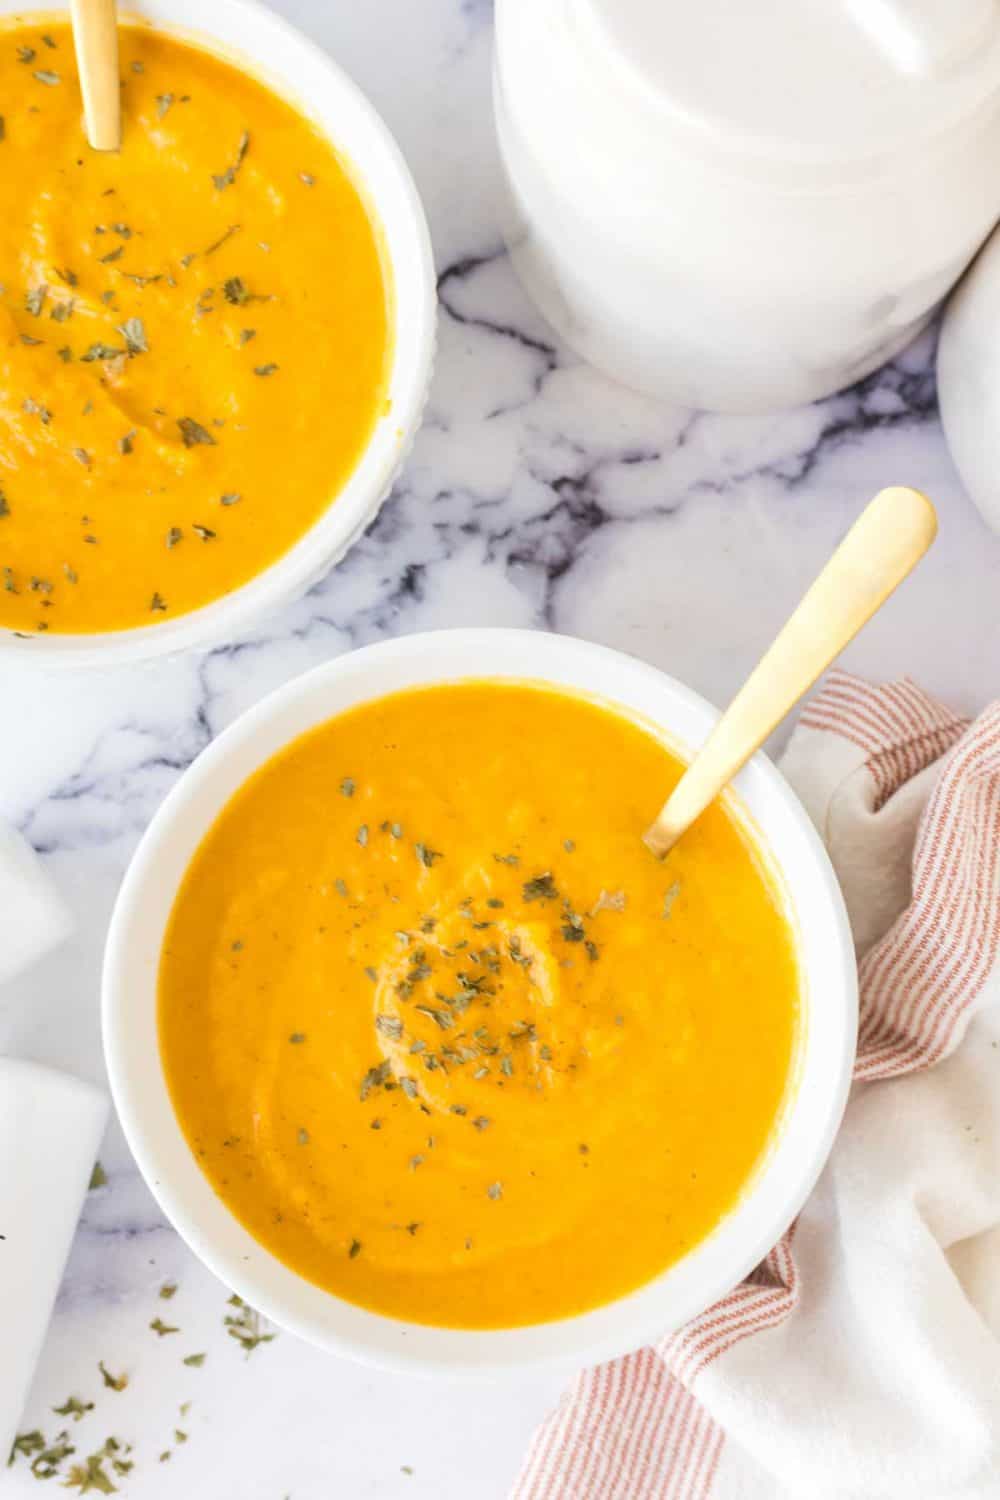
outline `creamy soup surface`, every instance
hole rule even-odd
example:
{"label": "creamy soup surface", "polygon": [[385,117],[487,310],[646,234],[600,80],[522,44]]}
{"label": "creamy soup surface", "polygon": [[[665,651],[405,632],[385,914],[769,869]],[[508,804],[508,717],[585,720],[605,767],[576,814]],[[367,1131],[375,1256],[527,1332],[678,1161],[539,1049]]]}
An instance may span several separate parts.
{"label": "creamy soup surface", "polygon": [[226,807],[200,846],[177,896],[161,956],[159,1008],[161,1049],[173,1102],[186,1137],[215,1190],[254,1236],[292,1269],[350,1301],[410,1320],[459,1327],[502,1327],[563,1317],[608,1301],[650,1279],[701,1240],[733,1205],[764,1152],[787,1090],[799,1013],[799,982],[791,933],[761,859],[722,806],[711,807],[663,865],[646,852],[639,835],[683,768],[648,731],[591,702],[529,684],[470,682],[409,692],[363,705],[305,735],[256,772]]}
{"label": "creamy soup surface", "polygon": [[309,121],[260,82],[211,54],[139,25],[121,28],[123,139],[121,153],[93,152],[85,142],[72,37],[66,24],[0,24],[0,625],[26,632],[91,632],[154,624],[199,607],[243,584],[286,552],[336,498],[384,409],[390,340],[389,293],[375,228],[346,166]]}

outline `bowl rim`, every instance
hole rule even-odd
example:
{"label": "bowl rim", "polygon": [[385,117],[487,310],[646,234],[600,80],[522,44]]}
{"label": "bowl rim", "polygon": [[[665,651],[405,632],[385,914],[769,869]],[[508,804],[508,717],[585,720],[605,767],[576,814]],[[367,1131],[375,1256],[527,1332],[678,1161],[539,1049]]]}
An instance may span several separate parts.
{"label": "bowl rim", "polygon": [[[618,651],[571,637],[529,630],[481,628],[437,631],[390,639],[344,654],[290,680],[236,719],[188,767],[151,820],[126,873],[110,923],[103,970],[102,1031],[111,1090],[128,1145],[159,1206],[196,1255],[241,1296],[276,1324],[334,1353],[382,1368],[447,1376],[496,1376],[544,1366],[568,1369],[622,1354],[683,1324],[718,1300],[761,1261],[799,1213],[827,1160],[848,1099],[857,1032],[857,970],[845,903],[825,849],[798,799],[763,753],[754,757],[736,781],[737,799],[759,824],[761,803],[771,809],[760,832],[776,864],[775,829],[798,850],[796,870],[778,869],[795,912],[808,1013],[800,1074],[772,1147],[736,1206],[679,1262],[631,1293],[579,1315],[511,1330],[456,1330],[405,1322],[356,1306],[304,1280],[256,1242],[215,1195],[183,1137],[167,1092],[156,1034],[156,974],[163,929],[180,878],[210,823],[249,774],[297,735],[353,705],[410,686],[474,679],[517,680],[567,688],[632,714],[627,696],[615,696],[625,679],[664,705],[656,721],[667,744],[683,745],[679,720],[706,734],[719,714],[706,701],[660,670]],[[152,940],[135,937],[152,904],[161,908]],[[806,887],[811,908],[808,928],[803,927],[798,901]],[[186,847],[168,856],[176,872],[163,876],[172,837]],[[806,971],[806,955],[823,950],[818,972]],[[207,791],[208,810],[192,819],[192,804]]]}
{"label": "bowl rim", "polygon": [[[212,52],[259,79],[311,120],[342,158],[361,194],[379,241],[388,279],[393,338],[386,384],[387,410],[379,416],[350,473],[314,521],[285,552],[233,590],[170,620],[112,631],[24,634],[0,625],[0,663],[32,664],[57,670],[133,663],[191,650],[202,651],[229,640],[316,584],[339,561],[377,516],[414,441],[426,405],[435,355],[437,312],[436,273],[426,215],[411,172],[392,133],[362,89],[324,48],[258,0],[127,0],[121,21],[146,25]],[[51,6],[0,0],[0,22],[63,15]],[[336,114],[337,133],[328,125]]]}

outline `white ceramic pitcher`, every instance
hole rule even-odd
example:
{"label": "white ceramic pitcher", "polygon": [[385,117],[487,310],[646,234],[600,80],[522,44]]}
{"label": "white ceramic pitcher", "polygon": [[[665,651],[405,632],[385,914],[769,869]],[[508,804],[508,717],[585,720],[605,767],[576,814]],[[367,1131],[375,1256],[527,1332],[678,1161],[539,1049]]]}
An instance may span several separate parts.
{"label": "white ceramic pitcher", "polygon": [[766,410],[823,396],[858,379],[894,354],[921,329],[1000,215],[1000,8],[995,0],[551,0],[496,0],[496,117],[510,195],[508,238],[519,274],[556,330],[587,359],[626,383],[685,405],[737,410]]}

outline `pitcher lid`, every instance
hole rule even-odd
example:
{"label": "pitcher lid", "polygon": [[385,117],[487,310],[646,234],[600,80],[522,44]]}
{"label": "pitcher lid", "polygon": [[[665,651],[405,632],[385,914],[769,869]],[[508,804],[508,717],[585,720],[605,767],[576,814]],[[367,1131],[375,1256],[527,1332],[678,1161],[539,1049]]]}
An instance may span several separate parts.
{"label": "pitcher lid", "polygon": [[997,0],[756,0],[575,0],[575,19],[606,68],[615,70],[617,86],[642,92],[670,123],[701,135],[707,145],[802,162],[843,162],[896,151],[950,129],[972,114],[1000,90],[1000,11]]}

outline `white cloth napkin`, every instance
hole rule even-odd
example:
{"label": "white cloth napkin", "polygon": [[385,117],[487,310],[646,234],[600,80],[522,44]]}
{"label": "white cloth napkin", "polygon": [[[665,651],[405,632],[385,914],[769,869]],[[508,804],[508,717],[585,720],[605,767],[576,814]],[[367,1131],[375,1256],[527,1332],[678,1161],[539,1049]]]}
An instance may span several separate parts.
{"label": "white cloth napkin", "polygon": [[0,1383],[0,1471],[2,1475],[51,1315],[108,1113],[108,1098],[91,1084],[33,1063],[0,1058]]}
{"label": "white cloth napkin", "polygon": [[907,682],[874,687],[838,671],[804,710],[782,765],[823,837],[843,885],[859,954],[862,1006],[856,1082],[831,1162],[798,1221],[754,1275],[706,1313],[654,1347],[584,1373],[536,1436],[515,1490],[516,1500],[999,1500],[1000,1477],[1000,701],[969,726]]}
{"label": "white cloth napkin", "polygon": [[39,857],[20,834],[6,823],[0,822],[0,983],[12,978],[64,940],[74,928],[70,911]]}

